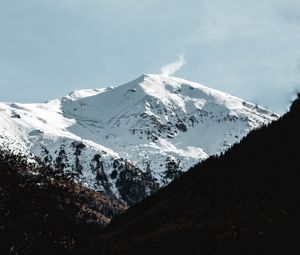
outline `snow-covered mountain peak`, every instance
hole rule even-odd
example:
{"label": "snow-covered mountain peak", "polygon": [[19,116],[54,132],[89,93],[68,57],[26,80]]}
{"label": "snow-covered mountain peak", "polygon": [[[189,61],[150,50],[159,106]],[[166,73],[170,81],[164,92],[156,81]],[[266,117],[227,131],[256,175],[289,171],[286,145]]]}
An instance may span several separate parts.
{"label": "snow-covered mountain peak", "polygon": [[148,194],[156,190],[158,186],[165,185],[181,173],[210,155],[222,152],[238,141],[251,130],[278,118],[278,116],[264,109],[230,95],[184,79],[154,74],[145,74],[132,81],[120,86],[107,88],[78,90],[72,92],[65,96],[40,104],[34,104],[0,103],[0,144],[12,144],[32,153],[48,164],[76,174],[79,180],[89,186],[120,198],[129,203],[133,203]]}
{"label": "snow-covered mountain peak", "polygon": [[111,90],[113,88],[100,88],[98,89],[88,89],[76,90],[72,92],[71,92],[67,95],[62,98],[64,100],[71,100],[73,101],[84,98],[94,96],[101,93]]}

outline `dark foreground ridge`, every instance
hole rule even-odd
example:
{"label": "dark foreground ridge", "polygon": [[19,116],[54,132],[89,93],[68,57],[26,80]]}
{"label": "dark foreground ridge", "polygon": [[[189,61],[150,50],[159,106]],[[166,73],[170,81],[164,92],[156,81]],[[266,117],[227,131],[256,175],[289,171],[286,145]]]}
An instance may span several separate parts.
{"label": "dark foreground ridge", "polygon": [[162,190],[133,207],[123,214],[113,220],[106,230],[104,254],[254,254],[292,254],[300,254],[299,237],[300,221],[300,156],[299,152],[300,144],[300,97],[291,105],[291,110],[278,121],[260,129],[252,132],[238,144],[234,145],[229,151],[219,157],[211,157],[206,161],[196,166]]}

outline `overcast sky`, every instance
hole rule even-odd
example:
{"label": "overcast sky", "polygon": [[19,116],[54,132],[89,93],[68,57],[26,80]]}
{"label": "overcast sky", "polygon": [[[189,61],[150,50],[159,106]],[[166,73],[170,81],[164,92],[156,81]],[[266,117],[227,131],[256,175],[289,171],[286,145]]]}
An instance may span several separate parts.
{"label": "overcast sky", "polygon": [[195,0],[66,0],[0,0],[0,101],[39,102],[65,94],[75,89],[114,86],[130,81],[144,73],[159,73],[162,67],[178,58],[186,62],[174,76],[185,78],[235,95],[266,107],[280,114],[285,111],[293,94],[300,89],[300,0],[294,0],[211,0],[207,1]]}

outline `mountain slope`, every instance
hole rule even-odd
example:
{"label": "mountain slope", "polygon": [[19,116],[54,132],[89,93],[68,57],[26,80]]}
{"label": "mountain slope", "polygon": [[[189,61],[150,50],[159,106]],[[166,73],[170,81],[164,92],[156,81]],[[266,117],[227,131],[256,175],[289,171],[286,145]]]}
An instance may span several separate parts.
{"label": "mountain slope", "polygon": [[126,212],[113,220],[106,230],[106,236],[102,241],[103,254],[151,254],[155,253],[190,254],[266,254],[300,253],[298,232],[300,227],[299,215],[300,211],[299,195],[300,191],[300,166],[299,162],[300,126],[300,96],[292,105],[290,112],[268,126],[252,132],[238,144],[229,149],[225,154],[218,157],[214,156],[196,166],[162,190],[132,207]]}
{"label": "mountain slope", "polygon": [[114,215],[121,212],[127,207],[121,202],[108,197],[75,183],[67,178],[52,170],[44,167],[37,167],[27,163],[26,159],[15,155],[11,155],[7,152],[0,151],[0,246],[1,254],[65,254],[69,252],[80,252],[80,249],[91,242],[96,241],[94,237],[96,233],[106,225]]}
{"label": "mountain slope", "polygon": [[165,185],[198,162],[205,159],[210,155],[219,154],[241,139],[251,130],[278,118],[278,116],[252,104],[241,100],[228,94],[208,88],[197,83],[177,78],[158,75],[143,75],[137,79],[121,86],[113,88],[75,91],[66,96],[41,104],[0,103],[0,143],[5,144],[11,149],[16,149],[26,153],[32,153],[45,163],[69,173],[77,180],[91,188],[104,192],[109,195],[123,200],[130,205],[153,193],[160,187]]}

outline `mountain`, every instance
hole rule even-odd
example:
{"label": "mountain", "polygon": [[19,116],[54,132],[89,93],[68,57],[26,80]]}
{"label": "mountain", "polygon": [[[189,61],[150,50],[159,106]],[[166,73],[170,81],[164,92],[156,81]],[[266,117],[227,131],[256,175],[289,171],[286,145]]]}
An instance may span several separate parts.
{"label": "mountain", "polygon": [[83,90],[75,91],[65,96],[44,103],[32,104],[8,103],[0,103],[0,144],[6,148],[26,155],[31,154],[47,165],[60,170],[86,186],[95,190],[103,192],[111,197],[123,200],[129,205],[133,204],[156,191],[187,170],[195,164],[213,155],[222,153],[235,143],[240,141],[249,131],[276,120],[278,116],[264,109],[230,95],[187,80],[159,75],[143,75],[132,82],[113,88]]}
{"label": "mountain", "polygon": [[299,254],[300,204],[299,200],[300,188],[300,167],[299,156],[300,134],[300,94],[292,105],[290,111],[278,120],[269,125],[253,131],[222,155],[211,157],[205,161],[196,165],[169,185],[141,202],[129,208],[125,213],[114,219],[106,229],[106,233],[99,243],[98,254],[237,254]]}

